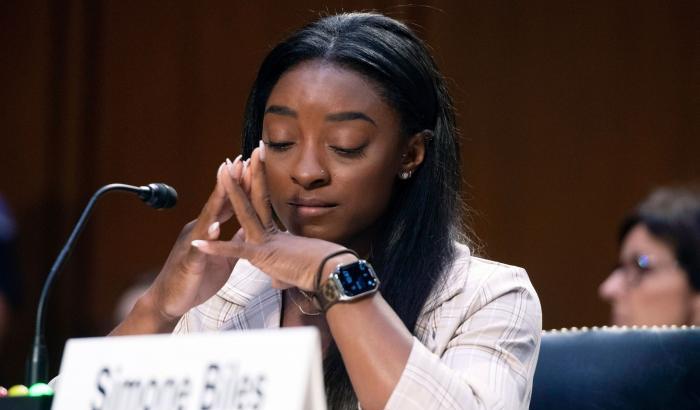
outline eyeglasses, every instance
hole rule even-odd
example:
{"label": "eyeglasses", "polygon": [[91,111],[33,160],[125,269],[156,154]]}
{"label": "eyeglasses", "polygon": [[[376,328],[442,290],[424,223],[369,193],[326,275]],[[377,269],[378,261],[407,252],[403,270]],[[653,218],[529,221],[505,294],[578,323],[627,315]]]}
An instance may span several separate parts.
{"label": "eyeglasses", "polygon": [[668,268],[673,268],[677,266],[677,261],[656,261],[654,257],[650,255],[643,254],[635,256],[631,261],[624,261],[619,263],[615,266],[614,271],[618,271],[622,274],[626,284],[629,289],[633,288],[639,285],[643,279],[645,277],[655,272]]}

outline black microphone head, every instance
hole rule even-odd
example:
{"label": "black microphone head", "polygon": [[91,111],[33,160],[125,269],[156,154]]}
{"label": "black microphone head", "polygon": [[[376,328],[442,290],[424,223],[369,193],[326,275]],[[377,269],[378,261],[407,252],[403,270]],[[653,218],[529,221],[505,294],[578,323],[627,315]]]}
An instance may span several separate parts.
{"label": "black microphone head", "polygon": [[158,209],[175,207],[177,200],[177,193],[175,189],[168,185],[163,183],[152,183],[145,187],[141,187],[141,193],[139,193],[139,197],[147,204],[152,207]]}

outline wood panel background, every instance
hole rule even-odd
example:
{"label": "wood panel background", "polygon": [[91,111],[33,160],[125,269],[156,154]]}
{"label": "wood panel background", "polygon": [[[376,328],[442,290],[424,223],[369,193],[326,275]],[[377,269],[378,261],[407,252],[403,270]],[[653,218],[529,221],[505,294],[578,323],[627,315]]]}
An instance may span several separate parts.
{"label": "wood panel background", "polygon": [[474,211],[471,223],[484,244],[483,253],[497,260],[526,267],[542,299],[545,328],[602,324],[607,322],[607,306],[597,298],[596,289],[616,259],[616,227],[623,214],[655,186],[700,179],[699,58],[700,3],[693,1],[496,2],[435,0],[408,7],[394,1],[221,1],[193,2],[187,1],[11,0],[0,3],[0,191],[14,210],[20,228],[18,245],[23,284],[23,304],[15,313],[9,338],[0,349],[0,385],[22,381],[40,284],[91,194],[100,186],[112,182],[143,184],[160,180],[177,187],[181,200],[174,210],[155,212],[128,196],[116,194],[101,201],[49,300],[48,336],[54,374],[67,337],[103,335],[109,328],[116,299],[141,273],[158,268],[181,226],[196,215],[211,188],[218,163],[237,154],[243,106],[256,69],[267,50],[287,33],[323,12],[375,9],[405,20],[430,44],[456,99],[463,142],[465,197]]}

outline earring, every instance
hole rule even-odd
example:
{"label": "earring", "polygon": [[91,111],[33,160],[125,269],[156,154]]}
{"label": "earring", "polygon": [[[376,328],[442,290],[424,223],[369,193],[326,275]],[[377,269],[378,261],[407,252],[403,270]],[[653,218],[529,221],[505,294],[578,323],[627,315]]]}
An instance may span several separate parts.
{"label": "earring", "polygon": [[399,174],[399,178],[403,180],[406,180],[410,178],[412,174],[412,171],[410,170],[405,170]]}

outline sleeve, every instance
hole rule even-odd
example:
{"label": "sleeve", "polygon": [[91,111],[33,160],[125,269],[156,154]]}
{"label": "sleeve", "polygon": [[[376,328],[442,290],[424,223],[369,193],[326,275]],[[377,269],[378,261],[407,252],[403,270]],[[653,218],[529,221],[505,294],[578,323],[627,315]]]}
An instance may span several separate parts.
{"label": "sleeve", "polygon": [[441,322],[454,320],[456,327],[449,337],[446,349],[442,355],[435,355],[415,337],[407,364],[387,404],[386,409],[423,409],[528,409],[535,367],[539,350],[541,327],[541,310],[538,298],[524,270],[512,267],[507,274],[492,275],[477,288],[471,303],[464,304],[464,298],[456,297],[444,303],[439,312],[436,330],[440,331]]}
{"label": "sleeve", "polygon": [[185,334],[199,332],[220,330],[227,320],[232,304],[225,298],[221,296],[221,291],[204,303],[191,309],[181,317],[173,331],[174,334]]}

